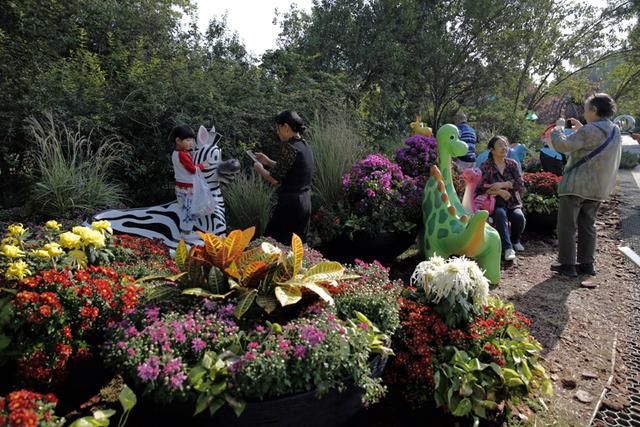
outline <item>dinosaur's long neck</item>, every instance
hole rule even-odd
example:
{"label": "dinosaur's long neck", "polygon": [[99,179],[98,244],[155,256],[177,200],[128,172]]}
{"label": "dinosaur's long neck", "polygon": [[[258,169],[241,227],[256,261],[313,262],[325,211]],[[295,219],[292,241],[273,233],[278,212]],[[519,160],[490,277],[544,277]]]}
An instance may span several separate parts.
{"label": "dinosaur's long neck", "polygon": [[463,197],[462,204],[465,209],[470,213],[475,213],[475,208],[474,204],[473,199],[478,182],[472,179],[466,182],[465,191]]}
{"label": "dinosaur's long neck", "polygon": [[460,201],[455,189],[452,178],[451,171],[451,156],[447,153],[442,153],[440,150],[439,155],[439,167],[442,174],[444,183],[445,183],[446,193],[448,194],[451,205],[454,206],[460,215],[468,215],[472,213],[465,209]]}

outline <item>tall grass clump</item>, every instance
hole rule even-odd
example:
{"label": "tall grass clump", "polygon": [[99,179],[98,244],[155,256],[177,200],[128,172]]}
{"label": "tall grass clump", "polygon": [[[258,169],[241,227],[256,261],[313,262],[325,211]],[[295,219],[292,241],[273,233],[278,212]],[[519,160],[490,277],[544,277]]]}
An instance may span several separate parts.
{"label": "tall grass clump", "polygon": [[271,204],[271,199],[275,188],[262,178],[252,171],[248,175],[242,174],[223,189],[223,194],[224,198],[229,229],[245,229],[251,226],[256,226],[256,236],[262,236],[269,220]]}
{"label": "tall grass clump", "polygon": [[325,120],[321,120],[317,117],[312,124],[310,136],[311,146],[314,155],[315,169],[312,183],[314,195],[321,206],[332,206],[342,198],[342,176],[350,171],[352,166],[364,154],[365,148],[364,139],[346,119],[335,116]]}
{"label": "tall grass clump", "polygon": [[48,113],[40,120],[32,116],[27,119],[27,131],[33,139],[33,145],[30,150],[36,168],[31,172],[34,183],[32,190],[32,199],[36,213],[52,217],[71,216],[83,211],[90,211],[120,204],[124,198],[124,194],[120,186],[111,181],[109,174],[111,168],[121,161],[124,155],[125,145],[114,137],[94,138],[92,129],[86,136],[79,129],[73,130],[64,125],[57,125],[52,115]]}

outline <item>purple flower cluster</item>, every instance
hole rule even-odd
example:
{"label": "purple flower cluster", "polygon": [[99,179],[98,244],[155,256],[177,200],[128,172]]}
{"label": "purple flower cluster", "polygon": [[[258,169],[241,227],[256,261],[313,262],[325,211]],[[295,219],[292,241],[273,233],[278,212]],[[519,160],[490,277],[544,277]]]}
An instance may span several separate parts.
{"label": "purple flower cluster", "polygon": [[436,164],[438,155],[437,150],[437,141],[432,137],[426,137],[422,135],[414,135],[409,137],[404,141],[405,146],[396,151],[395,159],[404,174],[415,178],[422,177],[428,177],[432,165]]}
{"label": "purple flower cluster", "polygon": [[107,361],[114,366],[123,367],[128,371],[135,381],[151,385],[152,389],[162,389],[170,395],[183,392],[189,369],[199,361],[204,351],[208,349],[219,351],[237,338],[239,328],[233,319],[233,306],[207,302],[202,309],[196,309],[184,314],[173,312],[162,315],[158,307],[148,307],[141,313],[145,315],[137,325],[130,320],[123,320],[111,330],[109,339],[105,345],[105,353]]}
{"label": "purple flower cluster", "polygon": [[413,222],[419,219],[420,192],[413,177],[405,175],[399,165],[393,162],[381,154],[371,154],[353,165],[351,172],[343,176],[342,182],[345,195],[345,208],[348,215],[369,220],[363,224],[370,226],[372,231],[394,231],[394,224],[401,220]]}

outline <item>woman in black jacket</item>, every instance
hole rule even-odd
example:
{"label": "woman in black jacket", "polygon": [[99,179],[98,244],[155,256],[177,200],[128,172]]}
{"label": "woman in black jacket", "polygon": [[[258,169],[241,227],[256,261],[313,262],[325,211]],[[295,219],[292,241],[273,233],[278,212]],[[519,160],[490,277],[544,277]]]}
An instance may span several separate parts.
{"label": "woman in black jacket", "polygon": [[256,161],[253,168],[264,178],[273,185],[279,185],[277,192],[277,202],[265,231],[265,235],[270,236],[284,244],[290,244],[292,233],[296,234],[305,242],[308,238],[311,210],[310,192],[314,165],[313,154],[309,145],[302,137],[306,127],[303,121],[295,111],[284,111],[275,117],[277,135],[282,143],[276,162],[262,153],[256,153]]}

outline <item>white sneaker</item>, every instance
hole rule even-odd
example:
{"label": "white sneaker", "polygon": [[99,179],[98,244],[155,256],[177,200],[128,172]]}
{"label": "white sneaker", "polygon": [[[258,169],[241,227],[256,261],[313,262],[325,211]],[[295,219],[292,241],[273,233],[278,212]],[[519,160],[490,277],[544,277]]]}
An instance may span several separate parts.
{"label": "white sneaker", "polygon": [[515,251],[512,249],[506,249],[504,255],[504,259],[507,261],[511,261],[515,260],[516,256]]}
{"label": "white sneaker", "polygon": [[514,244],[513,245],[513,249],[516,251],[523,251],[525,250],[524,246],[520,243],[519,242]]}

